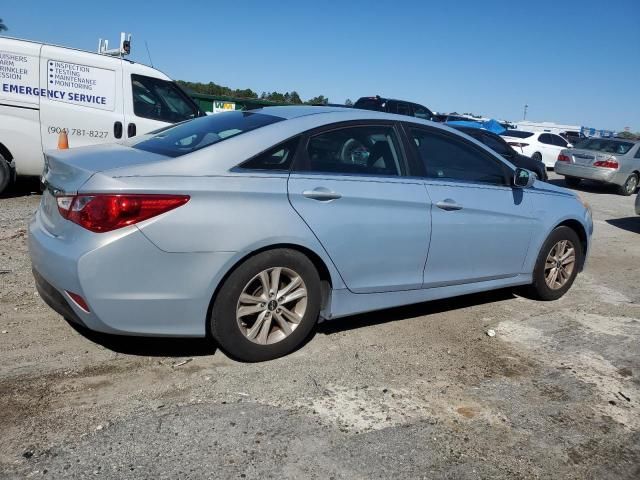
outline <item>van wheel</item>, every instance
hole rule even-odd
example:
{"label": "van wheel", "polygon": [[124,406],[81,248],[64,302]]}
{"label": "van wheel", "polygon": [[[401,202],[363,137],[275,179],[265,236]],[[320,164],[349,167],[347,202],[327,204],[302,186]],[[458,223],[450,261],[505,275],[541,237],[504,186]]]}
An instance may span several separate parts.
{"label": "van wheel", "polygon": [[636,190],[638,186],[638,176],[636,173],[632,173],[627,179],[623,185],[618,187],[618,191],[621,195],[625,196],[629,196],[633,194]]}
{"label": "van wheel", "polygon": [[582,262],[582,245],[578,236],[574,230],[565,226],[559,226],[551,233],[540,250],[533,273],[533,281],[528,290],[530,296],[545,301],[558,299],[564,295],[572,285]]}
{"label": "van wheel", "polygon": [[12,176],[12,170],[9,164],[4,157],[0,154],[0,193],[1,195],[11,182]]}
{"label": "van wheel", "polygon": [[257,254],[247,260],[234,270],[224,282],[216,297],[209,322],[212,335],[222,349],[230,356],[242,361],[254,362],[274,359],[292,352],[304,342],[317,322],[321,303],[320,277],[313,263],[303,253],[287,249],[276,249]]}

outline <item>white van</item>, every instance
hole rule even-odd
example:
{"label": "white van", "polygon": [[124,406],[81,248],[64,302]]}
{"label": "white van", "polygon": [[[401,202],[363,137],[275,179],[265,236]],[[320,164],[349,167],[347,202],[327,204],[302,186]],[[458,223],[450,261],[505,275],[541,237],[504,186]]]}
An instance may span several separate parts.
{"label": "white van", "polygon": [[117,56],[95,53],[35,42],[0,37],[0,193],[17,175],[38,176],[43,172],[44,150],[56,148],[60,133],[63,129],[67,131],[70,148],[101,143],[115,142],[171,124],[193,118],[204,114],[194,101],[168,77],[156,69]]}

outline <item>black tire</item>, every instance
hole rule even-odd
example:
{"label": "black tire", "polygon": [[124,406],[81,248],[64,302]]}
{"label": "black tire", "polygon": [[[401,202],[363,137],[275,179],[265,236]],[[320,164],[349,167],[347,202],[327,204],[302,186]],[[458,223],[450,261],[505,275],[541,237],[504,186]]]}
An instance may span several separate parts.
{"label": "black tire", "polygon": [[638,176],[636,173],[632,173],[626,180],[624,184],[618,187],[618,194],[625,196],[629,196],[633,194],[637,190],[638,184]]}
{"label": "black tire", "polygon": [[538,152],[536,152],[530,157],[534,160],[542,162],[542,155]]}
{"label": "black tire", "polygon": [[581,179],[580,178],[572,177],[565,177],[564,182],[568,187],[572,188],[576,188],[580,185],[581,181]]}
{"label": "black tire", "polygon": [[0,194],[2,194],[9,185],[12,179],[12,171],[10,165],[2,155],[0,155]]}
{"label": "black tire", "polygon": [[[216,296],[209,321],[211,334],[223,351],[231,357],[245,362],[256,362],[274,359],[290,353],[302,345],[316,325],[321,305],[321,287],[319,275],[313,263],[303,254],[297,251],[288,249],[275,249],[260,253],[248,259],[237,267],[226,279]],[[262,344],[256,343],[245,336],[236,318],[236,311],[241,293],[250,281],[262,271],[275,267],[281,267],[292,270],[301,277],[306,287],[307,295],[306,307],[301,320],[295,329],[287,336],[278,342],[270,344]]]}
{"label": "black tire", "polygon": [[[539,253],[535,266],[533,274],[533,282],[526,291],[530,296],[536,299],[545,301],[556,300],[562,297],[571,287],[582,264],[583,258],[583,248],[577,233],[571,228],[564,226],[559,226],[552,232],[544,243]],[[550,288],[545,279],[545,263],[553,247],[562,240],[567,240],[572,243],[575,250],[575,263],[571,274],[562,287],[555,289]]]}

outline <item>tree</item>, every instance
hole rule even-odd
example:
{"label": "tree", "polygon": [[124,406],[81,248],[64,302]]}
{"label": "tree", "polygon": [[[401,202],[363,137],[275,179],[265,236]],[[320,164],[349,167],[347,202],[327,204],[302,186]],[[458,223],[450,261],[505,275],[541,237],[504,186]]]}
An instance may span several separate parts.
{"label": "tree", "polygon": [[0,32],[7,31],[8,29],[8,28],[4,23],[2,19],[0,17]]}
{"label": "tree", "polygon": [[325,105],[329,103],[329,99],[327,98],[323,95],[319,95],[310,99],[305,102],[307,104],[315,105],[316,104],[321,105]]}
{"label": "tree", "polygon": [[344,103],[346,105],[344,106],[349,106],[349,107],[353,106],[353,103],[351,99],[347,98]]}

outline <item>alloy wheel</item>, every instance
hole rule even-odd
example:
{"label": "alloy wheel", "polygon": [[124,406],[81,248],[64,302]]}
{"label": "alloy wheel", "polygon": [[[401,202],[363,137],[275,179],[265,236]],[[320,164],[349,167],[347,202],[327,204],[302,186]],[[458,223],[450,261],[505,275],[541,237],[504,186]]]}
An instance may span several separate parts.
{"label": "alloy wheel", "polygon": [[576,262],[576,251],[572,242],[568,240],[561,240],[552,247],[545,262],[544,274],[546,284],[550,289],[555,290],[562,288],[568,282],[572,275]]}
{"label": "alloy wheel", "polygon": [[255,343],[264,345],[276,343],[288,337],[298,326],[304,317],[307,306],[307,288],[301,276],[291,269],[282,267],[274,267],[262,271],[251,279],[244,288],[237,303],[236,312],[236,318],[240,330],[247,339]]}
{"label": "alloy wheel", "polygon": [[628,179],[625,186],[627,191],[629,194],[633,194],[635,191],[638,185],[638,181],[637,176],[633,175],[628,178]]}

